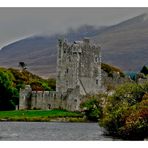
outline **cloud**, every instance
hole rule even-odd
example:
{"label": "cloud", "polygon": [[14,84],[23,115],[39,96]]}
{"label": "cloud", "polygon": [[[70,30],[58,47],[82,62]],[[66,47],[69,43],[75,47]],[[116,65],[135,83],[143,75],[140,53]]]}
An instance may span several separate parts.
{"label": "cloud", "polygon": [[84,24],[99,26],[115,24],[121,21],[135,16],[147,11],[148,9],[148,8],[0,8],[0,31],[1,29],[0,38],[0,47],[4,46],[4,45],[27,36],[30,36],[34,34],[39,34],[43,32],[45,32],[49,34],[66,31],[69,28],[76,28]]}

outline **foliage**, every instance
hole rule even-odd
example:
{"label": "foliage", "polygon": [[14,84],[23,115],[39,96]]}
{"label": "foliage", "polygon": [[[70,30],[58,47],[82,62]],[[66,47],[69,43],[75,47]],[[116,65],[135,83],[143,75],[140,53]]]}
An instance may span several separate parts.
{"label": "foliage", "polygon": [[118,68],[114,66],[109,65],[104,63],[101,63],[101,69],[107,73],[108,73],[109,78],[110,77],[113,77],[113,73],[115,72],[120,74],[121,77],[124,77],[125,76],[123,72]]}
{"label": "foliage", "polygon": [[21,71],[16,69],[10,68],[8,69],[4,68],[0,68],[0,110],[10,110],[15,109],[15,106],[18,105],[19,101],[19,92],[20,88],[24,88],[26,84],[28,85],[29,83],[32,87],[32,89],[37,91],[38,90],[48,91],[55,90],[55,87],[56,83],[55,79],[49,79],[47,80],[42,78],[38,76],[33,74],[26,70]]}
{"label": "foliage", "polygon": [[147,67],[144,65],[140,72],[144,74],[144,75],[148,75],[148,67]]}
{"label": "foliage", "polygon": [[142,101],[136,105],[131,108],[130,109],[130,114],[125,118],[125,122],[124,126],[121,127],[119,131],[121,133],[119,133],[124,139],[128,139],[127,135],[130,135],[130,139],[135,140],[144,140],[142,139],[148,136],[147,130],[148,132],[148,100],[143,100],[145,101]]}
{"label": "foliage", "polygon": [[88,120],[95,121],[99,121],[97,120],[101,117],[102,113],[101,98],[104,96],[101,94],[99,95],[91,96],[87,96],[87,98],[85,98],[86,100],[85,102],[81,103],[80,107],[84,110],[85,115]]}
{"label": "foliage", "polygon": [[105,82],[104,86],[106,86],[106,90],[107,92],[112,91],[116,89],[116,87],[117,87],[121,84],[114,84],[110,82]]}
{"label": "foliage", "polygon": [[0,110],[8,110],[15,109],[15,103],[17,103],[18,94],[17,90],[14,86],[14,83],[13,82],[15,78],[13,76],[7,69],[1,68],[0,69]]}
{"label": "foliage", "polygon": [[32,88],[32,89],[37,91],[40,90],[40,91],[43,90],[49,91],[53,90],[54,92],[56,84],[56,83],[55,79],[49,79],[47,80],[40,77],[29,72],[30,71],[25,70],[21,72],[20,71],[16,69],[10,68],[9,71],[14,75],[15,79],[16,89],[17,87],[19,91],[20,88],[24,88],[25,85],[28,84],[26,85],[30,84]]}
{"label": "foliage", "polygon": [[24,82],[24,84],[28,84],[31,82],[29,81],[38,80],[44,80],[38,76],[35,75],[26,70],[25,70],[21,72],[20,70],[12,68],[7,69],[14,75],[15,79],[15,83]]}
{"label": "foliage", "polygon": [[47,80],[48,86],[50,86],[51,90],[56,90],[56,80],[52,78],[51,78]]}
{"label": "foliage", "polygon": [[22,69],[22,70],[26,70],[27,68],[27,67],[26,63],[22,62],[19,62],[19,67],[23,68]]}
{"label": "foliage", "polygon": [[41,81],[37,80],[38,81],[34,81],[30,83],[32,90],[37,91],[42,91],[46,90],[47,91],[51,91],[51,88],[48,86],[48,82]]}
{"label": "foliage", "polygon": [[102,126],[112,135],[118,136],[124,139],[133,140],[139,140],[143,139],[148,136],[148,133],[146,132],[148,129],[148,83],[143,84],[139,84],[134,83],[130,84],[125,84],[116,89],[115,93],[112,96],[108,97],[107,103],[104,107],[103,110],[103,114],[101,119],[99,123]]}

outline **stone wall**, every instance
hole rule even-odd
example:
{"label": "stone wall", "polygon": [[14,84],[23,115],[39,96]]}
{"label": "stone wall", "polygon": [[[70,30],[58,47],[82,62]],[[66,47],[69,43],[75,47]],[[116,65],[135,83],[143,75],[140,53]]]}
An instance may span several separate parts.
{"label": "stone wall", "polygon": [[56,92],[54,91],[32,91],[31,87],[28,85],[26,85],[25,89],[21,89],[20,91],[19,108],[20,109],[40,109],[47,110],[51,108],[58,108],[59,103],[57,99],[56,98]]}
{"label": "stone wall", "polygon": [[56,102],[56,92],[54,91],[32,91],[31,104],[31,109],[36,109],[34,108],[39,109],[47,110],[52,108],[56,108],[55,104]]}
{"label": "stone wall", "polygon": [[81,109],[79,107],[81,102],[80,98],[81,98],[80,94],[80,90],[79,86],[74,89],[68,89],[66,93],[62,95],[57,93],[58,92],[52,91],[32,91],[30,86],[28,85],[26,85],[25,89],[21,89],[20,91],[19,108],[20,110],[35,109],[40,109],[44,110],[53,109],[66,109],[72,111],[80,110]]}

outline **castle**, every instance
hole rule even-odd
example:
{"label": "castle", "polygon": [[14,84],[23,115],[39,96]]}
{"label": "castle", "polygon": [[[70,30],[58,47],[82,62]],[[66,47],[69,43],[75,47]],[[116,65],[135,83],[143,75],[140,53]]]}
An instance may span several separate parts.
{"label": "castle", "polygon": [[100,47],[95,45],[96,44],[92,44],[88,38],[84,38],[84,40],[82,41],[75,41],[75,42],[71,44],[64,40],[60,39],[58,44],[57,65],[56,91],[32,91],[30,86],[27,85],[25,89],[20,89],[19,109],[34,109],[32,108],[42,109],[46,110],[52,108],[61,108],[73,111],[80,110],[80,104],[84,96],[88,94],[94,94],[98,93],[101,87],[101,56]]}

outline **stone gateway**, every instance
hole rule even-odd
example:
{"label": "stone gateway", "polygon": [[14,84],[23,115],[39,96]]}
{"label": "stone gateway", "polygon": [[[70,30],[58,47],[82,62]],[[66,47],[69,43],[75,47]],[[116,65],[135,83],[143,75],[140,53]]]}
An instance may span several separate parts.
{"label": "stone gateway", "polygon": [[56,92],[40,91],[32,91],[30,87],[28,86],[27,85],[25,89],[20,89],[20,94],[19,109],[34,109],[32,108],[41,109],[45,109],[43,110],[54,108],[59,108],[66,109],[72,111],[80,110],[80,104],[82,100],[83,96],[87,95],[88,94],[95,94],[99,92],[101,88],[101,54],[100,47],[90,42],[91,41],[87,38],[83,38],[85,39],[82,41],[75,41],[75,42],[71,44],[64,40],[60,39],[58,44],[57,65]]}

